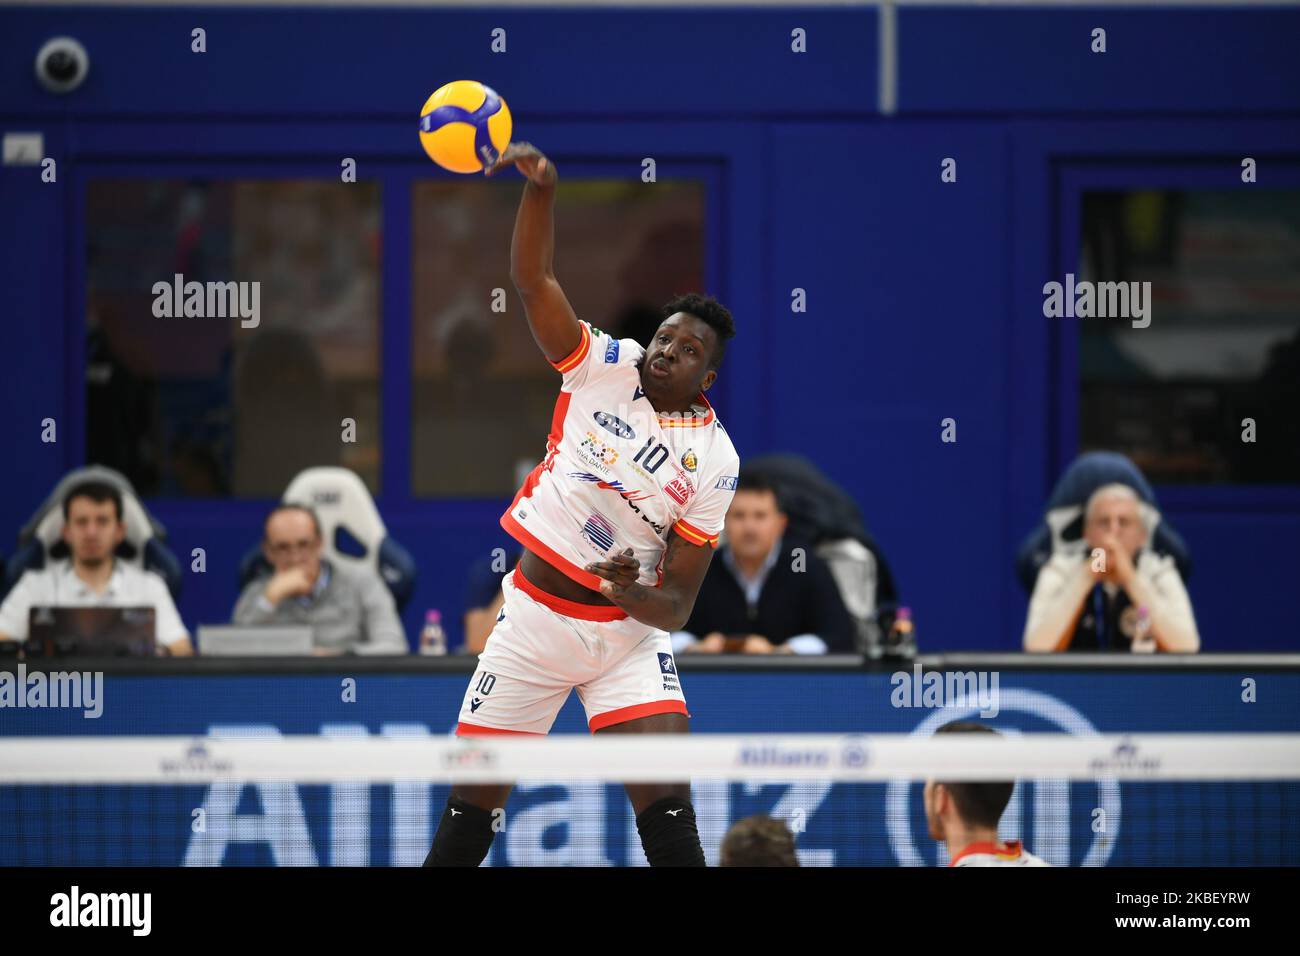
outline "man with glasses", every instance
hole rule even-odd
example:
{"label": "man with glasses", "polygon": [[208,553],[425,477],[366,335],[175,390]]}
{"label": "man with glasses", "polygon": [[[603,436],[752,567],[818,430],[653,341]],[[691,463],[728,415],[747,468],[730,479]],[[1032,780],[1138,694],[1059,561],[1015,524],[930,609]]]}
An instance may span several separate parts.
{"label": "man with glasses", "polygon": [[314,654],[406,654],[409,650],[392,596],[377,572],[340,566],[323,557],[323,542],[319,523],[312,509],[302,505],[286,504],[276,507],[266,518],[262,551],[274,572],[251,581],[241,594],[233,613],[233,623],[242,626],[283,625],[308,625],[313,628]]}

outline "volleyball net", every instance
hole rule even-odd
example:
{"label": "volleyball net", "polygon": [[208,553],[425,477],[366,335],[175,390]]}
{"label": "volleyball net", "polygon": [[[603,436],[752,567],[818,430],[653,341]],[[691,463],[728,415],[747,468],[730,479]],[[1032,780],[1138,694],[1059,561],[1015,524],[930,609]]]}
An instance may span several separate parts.
{"label": "volleyball net", "polygon": [[0,737],[0,865],[417,865],[423,861],[452,784],[514,783],[510,796],[494,813],[495,840],[487,865],[646,865],[623,783],[689,783],[708,863],[717,865],[726,833],[739,822],[767,816],[785,824],[802,865],[934,866],[949,862],[943,844],[932,837],[922,792],[926,781],[1015,783],[997,832],[1057,866],[1300,865],[1300,734],[1192,734],[1026,735],[553,735],[547,738],[402,736]]}

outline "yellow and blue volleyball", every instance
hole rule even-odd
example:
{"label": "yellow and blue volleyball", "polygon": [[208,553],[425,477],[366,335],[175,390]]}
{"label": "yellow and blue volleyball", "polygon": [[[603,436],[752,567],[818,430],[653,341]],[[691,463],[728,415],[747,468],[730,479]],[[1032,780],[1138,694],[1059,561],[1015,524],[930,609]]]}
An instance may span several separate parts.
{"label": "yellow and blue volleyball", "polygon": [[424,104],[419,125],[421,145],[435,163],[452,172],[469,173],[479,172],[496,160],[509,143],[512,130],[511,115],[504,100],[491,88],[473,80],[461,80],[448,83],[433,93]]}

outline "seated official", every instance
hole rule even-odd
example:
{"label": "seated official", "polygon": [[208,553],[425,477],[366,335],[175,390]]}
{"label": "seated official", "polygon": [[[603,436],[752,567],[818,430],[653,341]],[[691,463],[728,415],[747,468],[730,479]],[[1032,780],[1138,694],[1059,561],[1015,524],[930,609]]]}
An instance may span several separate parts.
{"label": "seated official", "polygon": [[1200,648],[1199,636],[1189,599],[1173,557],[1159,556],[1146,549],[1150,535],[1136,491],[1124,484],[1108,484],[1096,490],[1085,505],[1084,526],[1085,552],[1073,554],[1057,553],[1040,569],[1030,602],[1024,635],[1025,651],[1150,651],[1195,652]]}
{"label": "seated official", "polygon": [[34,607],[153,607],[155,614],[155,643],[160,653],[182,656],[193,654],[193,648],[164,580],[158,575],[117,558],[114,553],[127,535],[121,494],[110,484],[89,480],[70,488],[62,504],[64,519],[62,536],[70,551],[69,559],[49,562],[45,568],[26,571],[0,607],[0,640],[27,641],[30,610]]}
{"label": "seated official", "polygon": [[491,557],[482,559],[472,564],[467,574],[464,602],[464,622],[465,642],[462,653],[478,654],[483,651],[504,603],[504,594],[501,582],[505,575],[518,564],[520,553],[512,544],[511,550],[496,549]]}
{"label": "seated official", "polygon": [[266,519],[262,550],[274,571],[247,584],[233,612],[233,624],[247,626],[311,625],[313,633],[314,654],[405,654],[410,651],[390,592],[376,571],[349,568],[323,558],[323,541],[316,513],[304,506],[288,504],[276,507]]}
{"label": "seated official", "polygon": [[675,652],[818,653],[855,653],[855,629],[828,566],[807,545],[785,537],[787,518],[780,508],[775,489],[763,479],[742,473],[725,519],[727,545],[719,548],[706,574],[685,630],[673,634]]}

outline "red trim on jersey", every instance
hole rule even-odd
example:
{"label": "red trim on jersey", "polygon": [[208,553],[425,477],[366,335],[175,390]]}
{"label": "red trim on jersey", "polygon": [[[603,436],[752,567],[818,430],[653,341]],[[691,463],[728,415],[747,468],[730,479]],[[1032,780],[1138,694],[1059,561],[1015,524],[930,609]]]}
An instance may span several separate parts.
{"label": "red trim on jersey", "polygon": [[[601,578],[583,569],[562,557],[525,528],[513,515],[514,509],[524,500],[530,497],[539,482],[542,472],[551,470],[563,436],[563,425],[573,393],[561,392],[557,399],[553,414],[550,432],[547,441],[547,456],[529,474],[509,506],[500,518],[500,526],[526,548],[578,583],[592,590],[598,591]],[[616,620],[622,618],[600,618],[597,620]],[[582,615],[568,614],[567,616],[582,617]]]}
{"label": "red trim on jersey", "polygon": [[538,736],[546,736],[535,732],[500,729],[458,722],[455,734],[459,736],[480,736],[503,735]]}
{"label": "red trim on jersey", "polygon": [[516,566],[513,580],[516,586],[535,600],[552,610],[567,617],[598,622],[610,622],[624,619],[628,616],[625,611],[613,605],[589,605],[564,599],[544,591],[524,577],[521,567]]}
{"label": "red trim on jersey", "polygon": [[681,415],[664,414],[658,413],[659,424],[663,427],[703,427],[713,423],[716,416],[714,410],[702,391],[697,395],[697,400],[704,405],[707,410],[703,416],[685,417]]}
{"label": "red trim on jersey", "polygon": [[671,528],[690,543],[700,546],[707,545],[711,548],[717,548],[720,534],[710,535],[682,519],[678,519]]}
{"label": "red trim on jersey", "polygon": [[[524,547],[573,580],[594,591],[599,591],[600,577],[567,560],[545,544],[520,524],[508,510],[500,519],[501,526]],[[625,612],[620,612],[620,617],[610,618],[587,618],[583,615],[558,611],[569,616],[598,620],[617,620],[627,616]],[[562,600],[539,590],[539,594],[546,594],[547,599],[557,601]],[[591,607],[572,602],[577,607]]]}
{"label": "red trim on jersey", "polygon": [[665,713],[679,713],[690,716],[683,701],[668,699],[634,705],[599,714],[589,720],[589,728],[593,732],[612,725],[647,716]]}
{"label": "red trim on jersey", "polygon": [[994,855],[1006,859],[1015,859],[1022,855],[1022,841],[1014,840],[1001,845],[988,841],[980,841],[970,844],[950,860],[948,866],[952,867],[960,860],[967,856],[978,854],[985,854]]}
{"label": "red trim on jersey", "polygon": [[591,334],[586,325],[579,321],[580,329],[580,340],[576,348],[568,355],[557,362],[552,362],[553,367],[562,373],[566,373],[581,364],[590,350],[591,340]]}

